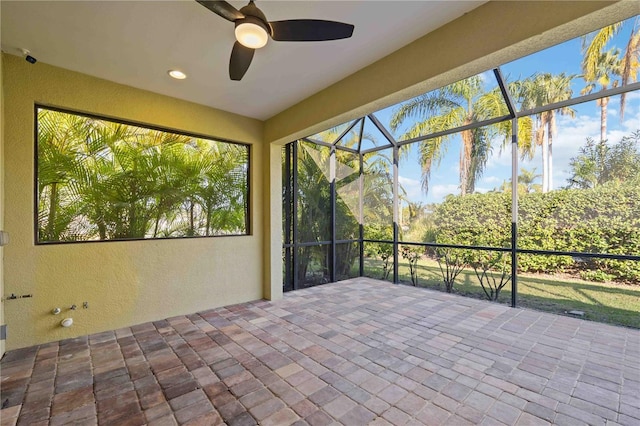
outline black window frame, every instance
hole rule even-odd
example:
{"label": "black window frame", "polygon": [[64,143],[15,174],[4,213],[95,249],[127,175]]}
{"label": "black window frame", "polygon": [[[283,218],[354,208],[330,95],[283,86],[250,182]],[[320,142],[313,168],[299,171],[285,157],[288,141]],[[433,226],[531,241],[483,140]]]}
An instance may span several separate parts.
{"label": "black window frame", "polygon": [[[105,243],[135,241],[151,241],[230,237],[240,237],[253,236],[252,223],[252,194],[251,181],[253,172],[252,163],[253,150],[250,143],[242,142],[195,132],[188,131],[105,115],[87,112],[40,103],[34,103],[34,135],[33,168],[34,172],[33,183],[33,228],[34,232],[33,241],[36,246],[46,246],[64,244]],[[46,110],[68,114],[99,120],[184,136],[240,146],[246,148],[246,178],[244,216],[245,233],[237,233],[217,235],[170,236],[143,238],[138,237],[132,238],[102,239],[93,240],[39,241],[39,193],[38,189],[39,175],[39,137],[38,110]]]}

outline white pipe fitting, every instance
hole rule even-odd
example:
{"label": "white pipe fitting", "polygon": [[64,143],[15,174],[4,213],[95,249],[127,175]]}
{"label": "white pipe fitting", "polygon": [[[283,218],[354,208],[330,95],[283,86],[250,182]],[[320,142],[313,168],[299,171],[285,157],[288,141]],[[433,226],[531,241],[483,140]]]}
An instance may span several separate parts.
{"label": "white pipe fitting", "polygon": [[66,318],[61,321],[61,326],[64,327],[68,327],[72,326],[73,322],[73,319],[71,318]]}

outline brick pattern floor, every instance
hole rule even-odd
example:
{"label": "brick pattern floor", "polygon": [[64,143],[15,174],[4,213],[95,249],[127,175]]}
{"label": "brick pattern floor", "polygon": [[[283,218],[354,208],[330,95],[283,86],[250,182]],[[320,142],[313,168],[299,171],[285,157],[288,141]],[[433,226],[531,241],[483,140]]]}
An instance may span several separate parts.
{"label": "brick pattern floor", "polygon": [[258,301],[8,352],[1,362],[1,425],[176,425],[232,425],[425,424],[538,425],[554,423],[561,425],[640,425],[640,331],[503,306],[437,292],[360,278],[289,293],[279,302]]}

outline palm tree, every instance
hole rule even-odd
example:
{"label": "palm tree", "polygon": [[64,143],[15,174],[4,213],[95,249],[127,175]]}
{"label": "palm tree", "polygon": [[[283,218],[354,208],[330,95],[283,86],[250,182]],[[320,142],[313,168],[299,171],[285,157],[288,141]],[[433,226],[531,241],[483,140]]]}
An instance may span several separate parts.
{"label": "palm tree", "polygon": [[102,240],[115,238],[116,224],[122,222],[123,218],[120,213],[123,206],[116,197],[117,189],[123,184],[119,180],[120,169],[116,165],[115,155],[110,148],[120,141],[129,138],[130,128],[122,124],[105,122],[88,118],[83,118],[85,127],[90,131],[89,136],[81,144],[83,152],[81,163],[81,172],[76,178],[76,184],[79,189],[80,196],[78,197],[79,213],[88,222],[84,229],[77,233],[77,239],[84,240],[96,237]]}
{"label": "palm tree", "polygon": [[[588,85],[598,82],[602,78],[603,72],[602,67],[607,63],[605,51],[605,47],[612,38],[622,29],[624,22],[618,22],[583,37],[582,42],[583,57],[582,66],[583,76]],[[624,54],[615,70],[609,70],[611,74],[619,76],[621,86],[637,81],[638,73],[640,66],[640,32],[638,29],[638,18],[636,18],[625,49]],[[620,111],[623,119],[626,102],[626,93],[621,94]]]}
{"label": "palm tree", "polygon": [[[574,75],[544,73],[535,75],[522,81],[520,86],[519,99],[523,109],[530,109],[570,99],[573,94],[570,83],[578,76]],[[536,116],[536,122],[533,127],[533,138],[535,142],[529,145],[529,151],[524,153],[524,157],[533,158],[537,146],[542,146],[542,191],[546,193],[554,188],[552,176],[553,170],[553,137],[556,133],[556,114],[575,117],[575,112],[570,106],[543,112]]]}
{"label": "palm tree", "polygon": [[578,155],[570,159],[569,166],[573,175],[568,180],[569,187],[585,189],[591,188],[611,182],[623,182],[634,187],[634,181],[640,177],[640,131],[636,131],[629,135],[624,137],[618,143],[608,144],[603,140],[597,142],[588,137],[584,146],[580,147]]}
{"label": "palm tree", "polygon": [[[486,93],[481,76],[474,76],[415,98],[397,108],[391,119],[391,127],[394,132],[408,119],[415,118],[419,120],[410,127],[401,138],[407,139],[467,125],[502,115],[506,109],[503,97],[497,89]],[[509,122],[506,126],[485,126],[460,132],[462,143],[459,159],[459,169],[460,187],[462,195],[474,192],[475,182],[481,177],[491,150],[491,140],[496,134],[511,126]],[[437,166],[443,157],[449,143],[454,135],[446,135],[422,141],[419,147],[419,152],[422,171],[422,186],[426,193],[429,188],[429,180],[432,167]],[[505,135],[505,141],[510,137],[510,133]]]}
{"label": "palm tree", "polygon": [[[332,236],[331,221],[331,148],[303,141],[297,141],[297,158],[293,158],[293,167],[297,168],[297,216],[291,219],[299,223],[296,242],[328,241]],[[360,211],[359,156],[346,151],[337,149],[335,153],[336,215],[336,231],[337,239],[352,239],[357,238]],[[365,223],[374,224],[388,223],[391,229],[392,185],[390,171],[391,161],[379,152],[373,152],[365,155],[363,166],[364,179],[362,183]],[[297,280],[301,283],[318,283],[327,280],[331,262],[329,250],[315,246],[305,246],[297,248]],[[338,277],[347,276],[357,253],[357,245],[353,243],[341,243],[336,246],[337,269],[336,273]],[[360,138],[358,125],[340,141],[341,146],[356,149]],[[313,138],[331,143],[343,132],[344,126],[339,127],[314,135]],[[311,267],[322,273],[311,279],[307,276]],[[284,206],[288,214],[292,214],[292,205]],[[363,138],[372,136],[363,134]]]}
{"label": "palm tree", "polygon": [[572,187],[584,189],[593,188],[602,183],[601,179],[604,174],[605,163],[610,149],[603,138],[597,143],[591,138],[587,138],[586,144],[579,149],[579,156],[571,158],[569,165],[573,173],[571,178],[568,179],[569,187]]}
{"label": "palm tree", "polygon": [[[595,89],[597,85],[600,85],[602,91],[609,89],[609,86],[613,87],[617,87],[619,82],[613,78],[622,75],[623,69],[622,61],[619,57],[620,53],[619,49],[612,49],[606,52],[601,53],[596,64],[596,68],[592,70],[593,74],[588,76],[585,72],[584,77],[587,83],[586,87],[582,90],[581,94],[586,94],[590,93]],[[601,121],[600,140],[604,141],[608,138],[606,137],[607,123],[607,108],[609,101],[609,97],[604,97],[597,100],[597,104],[601,110]],[[583,61],[583,72],[585,66]]]}
{"label": "palm tree", "polygon": [[246,147],[142,128],[60,112],[40,109],[38,115],[38,241],[52,241],[155,237],[161,236],[206,235],[224,233],[236,233],[246,227],[246,168],[248,151]]}
{"label": "palm tree", "polygon": [[[535,173],[536,169],[529,170],[522,167],[517,178],[518,187],[517,191],[520,196],[536,192],[541,192],[541,185],[534,182],[542,176]],[[512,179],[508,179],[503,181],[501,185],[488,192],[499,193],[511,193],[512,189]]]}
{"label": "palm tree", "polygon": [[533,183],[542,175],[535,173],[536,169],[529,170],[524,168],[521,168],[517,179],[518,185],[522,190],[526,194],[540,191],[540,184]]}
{"label": "palm tree", "polygon": [[77,210],[76,205],[66,200],[75,198],[74,187],[68,186],[77,176],[80,166],[77,155],[80,151],[79,143],[86,135],[83,118],[43,109],[38,109],[38,202],[39,206],[38,219],[39,226],[38,235],[39,241],[56,241],[67,238],[70,225]]}
{"label": "palm tree", "polygon": [[224,230],[236,233],[246,227],[245,214],[247,201],[245,192],[247,175],[245,167],[248,153],[244,146],[209,142],[209,147],[200,151],[206,159],[204,174],[204,184],[199,186],[195,191],[196,196],[201,208],[204,221],[204,230],[203,234],[209,236],[214,232],[218,233]]}

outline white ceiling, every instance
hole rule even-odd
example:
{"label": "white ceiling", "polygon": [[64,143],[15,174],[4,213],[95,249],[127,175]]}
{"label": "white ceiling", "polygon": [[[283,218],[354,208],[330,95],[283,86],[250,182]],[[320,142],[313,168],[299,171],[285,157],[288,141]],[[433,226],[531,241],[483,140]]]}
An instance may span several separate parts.
{"label": "white ceiling", "polygon": [[[352,39],[307,43],[275,42],[271,39],[266,47],[257,51],[248,72],[239,83],[228,78],[228,60],[234,40],[234,24],[216,15],[192,0],[174,1],[15,1],[1,0],[1,43],[3,52],[20,55],[20,48],[27,48],[38,61],[135,87],[264,120],[274,115],[482,4],[481,1],[287,1],[264,0],[256,2],[270,21],[301,18],[334,20],[355,24],[355,30]],[[167,76],[168,69],[180,69],[188,75],[187,80],[177,81]],[[238,9],[247,2],[230,1]]]}

